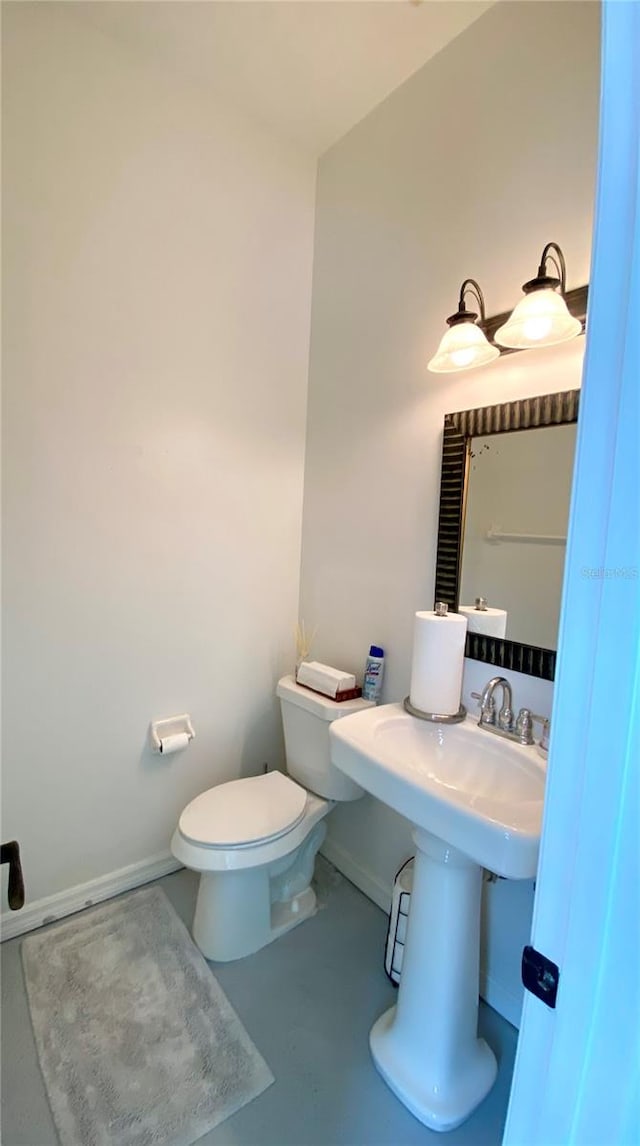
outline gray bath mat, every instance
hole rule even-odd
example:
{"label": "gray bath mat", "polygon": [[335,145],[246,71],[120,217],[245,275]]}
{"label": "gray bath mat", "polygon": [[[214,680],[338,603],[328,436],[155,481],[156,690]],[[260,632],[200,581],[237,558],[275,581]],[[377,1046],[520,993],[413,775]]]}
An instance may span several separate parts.
{"label": "gray bath mat", "polygon": [[162,890],[148,887],[80,915],[52,929],[24,938],[22,954],[29,1004],[43,1077],[62,1146],[188,1146],[267,1088],[275,1080]]}

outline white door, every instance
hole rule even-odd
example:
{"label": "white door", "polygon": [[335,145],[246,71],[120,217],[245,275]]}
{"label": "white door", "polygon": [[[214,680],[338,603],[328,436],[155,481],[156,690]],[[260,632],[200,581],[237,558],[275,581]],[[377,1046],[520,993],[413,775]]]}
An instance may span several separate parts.
{"label": "white door", "polygon": [[640,526],[638,510],[640,483],[640,3],[606,0],[603,9],[603,60],[599,175],[589,308],[589,324],[561,620],[557,677],[542,841],[531,944],[558,965],[560,972],[556,1010],[526,993],[504,1143],[508,1146],[636,1146],[640,1141],[640,751]]}

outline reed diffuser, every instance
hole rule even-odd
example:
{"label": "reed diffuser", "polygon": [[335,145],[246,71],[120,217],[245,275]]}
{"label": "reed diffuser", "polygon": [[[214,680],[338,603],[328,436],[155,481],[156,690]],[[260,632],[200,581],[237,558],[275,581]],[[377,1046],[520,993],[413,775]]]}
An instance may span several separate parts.
{"label": "reed diffuser", "polygon": [[310,635],[306,631],[304,620],[296,624],[295,635],[296,651],[295,677],[297,681],[299,667],[302,662],[308,660],[317,631],[317,627],[313,629]]}

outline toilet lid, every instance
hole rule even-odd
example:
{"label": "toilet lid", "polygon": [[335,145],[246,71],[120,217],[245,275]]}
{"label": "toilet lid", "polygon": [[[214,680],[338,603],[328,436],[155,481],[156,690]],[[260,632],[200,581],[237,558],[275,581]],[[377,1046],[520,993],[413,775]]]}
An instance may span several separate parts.
{"label": "toilet lid", "polygon": [[210,789],[197,797],[184,809],[179,821],[179,830],[184,837],[193,843],[215,847],[228,847],[254,844],[276,838],[293,828],[302,819],[305,810],[307,791],[278,771],[274,771],[263,775],[227,782]]}

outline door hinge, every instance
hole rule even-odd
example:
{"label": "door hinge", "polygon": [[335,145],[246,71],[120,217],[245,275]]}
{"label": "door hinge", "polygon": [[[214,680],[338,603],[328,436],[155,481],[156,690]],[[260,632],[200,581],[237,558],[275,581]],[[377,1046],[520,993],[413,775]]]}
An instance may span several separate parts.
{"label": "door hinge", "polygon": [[557,965],[545,956],[530,946],[525,946],[522,955],[522,980],[523,986],[553,1010],[555,1007],[560,973]]}
{"label": "door hinge", "polygon": [[11,910],[19,910],[24,906],[25,898],[24,882],[20,854],[19,844],[16,840],[0,845],[0,864],[9,864],[9,872],[7,893],[8,897],[8,905]]}

